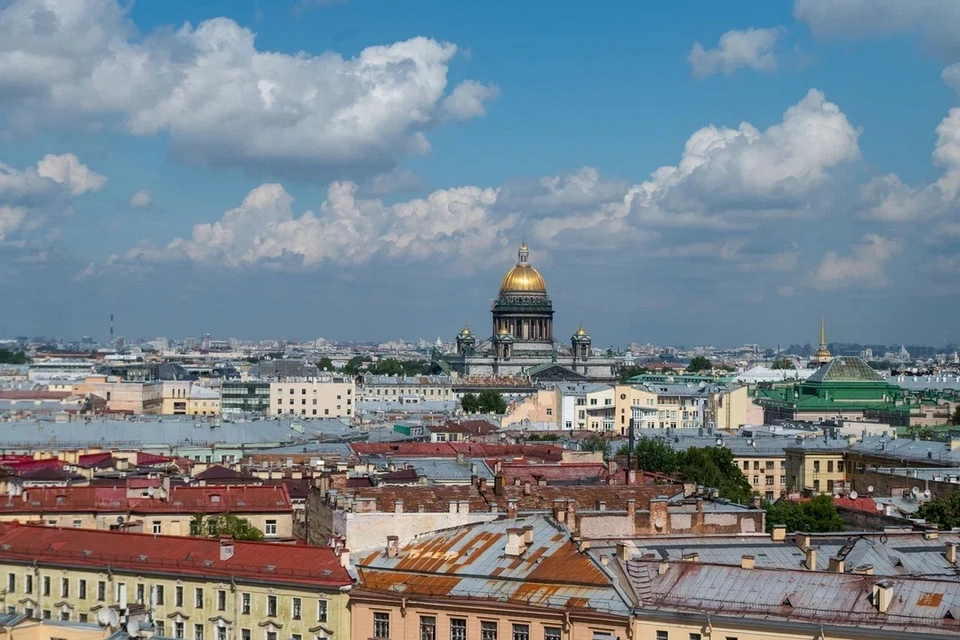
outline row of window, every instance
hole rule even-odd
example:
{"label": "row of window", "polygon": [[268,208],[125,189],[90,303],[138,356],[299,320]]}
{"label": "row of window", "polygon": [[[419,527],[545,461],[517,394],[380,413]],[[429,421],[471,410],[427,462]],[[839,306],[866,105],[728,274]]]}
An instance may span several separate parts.
{"label": "row of window", "polygon": [[[301,395],[307,395],[307,388],[301,388]],[[295,394],[295,388],[289,388],[289,394],[291,395]],[[352,389],[348,388],[346,390],[346,395],[352,395]],[[319,390],[315,387],[312,388],[312,393],[316,394]],[[278,395],[283,393],[283,388],[278,388],[277,391]],[[337,395],[337,399],[341,399],[341,395]]]}
{"label": "row of window", "polygon": [[[290,397],[289,401],[289,405],[295,405],[295,399]],[[277,402],[278,406],[283,404],[283,399],[278,397]],[[318,403],[317,399],[313,397],[312,401],[312,405],[317,405]],[[307,405],[307,401],[305,398],[301,400],[301,405]],[[346,403],[349,407],[352,403],[351,399],[347,399]],[[337,404],[338,411],[341,407],[341,404]],[[339,401],[340,396],[336,397]]]}
{"label": "row of window", "polygon": [[[153,606],[165,605],[165,592],[164,585],[158,584],[151,587],[150,596]],[[290,606],[292,619],[299,620],[303,618],[303,598],[292,596]],[[317,622],[327,622],[329,612],[328,601],[320,598],[317,602],[316,616]],[[274,618],[278,615],[279,596],[267,594],[267,615]],[[227,591],[219,588],[216,592],[216,607],[218,611],[227,611]],[[252,595],[244,591],[241,595],[241,613],[245,615],[251,614],[252,606]],[[193,607],[204,608],[205,588],[195,587],[193,597]],[[135,602],[142,604],[146,604],[146,585],[138,582],[135,589]],[[65,577],[60,579],[60,598],[69,598],[71,591],[71,580]],[[41,576],[41,596],[51,596],[51,576]],[[106,601],[107,582],[102,580],[97,582],[96,601]],[[174,607],[184,607],[184,587],[177,585],[174,594]],[[78,580],[77,598],[84,601],[87,597],[87,580],[82,578]],[[8,572],[7,592],[12,593],[17,591],[18,574]],[[24,577],[24,594],[32,594],[34,586],[34,575],[28,572]],[[125,583],[116,583],[116,596],[119,600],[120,591],[125,589]]]}
{"label": "row of window", "polygon": [[[373,616],[374,638],[381,640],[388,640],[390,636],[390,614],[386,612],[374,612]],[[420,640],[437,640],[437,618],[433,616],[420,616]],[[463,618],[450,618],[449,622],[450,634],[450,640],[467,640],[467,620]],[[481,621],[481,640],[498,640],[498,621]],[[530,626],[527,624],[513,623],[511,640],[530,640]],[[543,640],[561,640],[561,627],[544,627],[544,633]]]}
{"label": "row of window", "polygon": [[[299,415],[307,416],[307,408],[302,408]],[[283,414],[283,408],[278,408],[276,412],[278,416]],[[294,408],[289,408],[287,412],[289,414],[295,414],[296,412]],[[330,409],[325,407],[323,415],[330,415]],[[312,409],[312,415],[314,416],[318,415],[318,409]],[[346,409],[346,414],[347,416],[351,415],[351,409]],[[340,410],[340,405],[338,405],[336,409]]]}
{"label": "row of window", "polygon": [[[656,640],[669,640],[669,632],[664,630],[657,630],[656,633]],[[689,631],[688,640],[702,640],[702,633],[690,632]],[[725,636],[723,640],[739,640],[734,636]]]}

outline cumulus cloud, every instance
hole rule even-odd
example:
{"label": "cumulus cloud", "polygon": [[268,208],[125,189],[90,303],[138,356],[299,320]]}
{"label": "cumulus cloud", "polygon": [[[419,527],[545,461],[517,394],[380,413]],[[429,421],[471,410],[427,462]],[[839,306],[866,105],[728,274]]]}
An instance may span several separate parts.
{"label": "cumulus cloud", "polygon": [[62,155],[47,155],[37,163],[37,173],[42,177],[47,178],[59,184],[63,185],[69,190],[70,194],[75,196],[100,189],[106,181],[105,177],[91,170],[85,165],[79,162],[78,158],[72,154],[64,154]]}
{"label": "cumulus cloud", "polygon": [[781,28],[770,28],[760,29],[751,28],[744,30],[732,30],[725,33],[720,37],[718,47],[714,49],[706,49],[696,41],[687,57],[695,76],[701,78],[717,73],[729,76],[744,67],[760,71],[775,71],[777,67],[777,60],[774,48],[782,32]]}
{"label": "cumulus cloud", "polygon": [[496,89],[470,80],[447,91],[447,66],[458,51],[455,45],[420,37],[384,46],[370,46],[348,60],[335,53],[290,55],[257,50],[254,33],[227,18],[216,18],[172,31],[160,29],[141,38],[116,0],[77,0],[65,3],[48,0],[15,0],[0,7],[0,109],[9,127],[22,130],[52,123],[74,126],[79,121],[102,125],[119,120],[128,132],[138,135],[167,134],[176,156],[202,164],[232,166],[311,179],[352,172],[369,173],[390,168],[407,155],[428,151],[427,132],[439,122],[452,118],[461,120],[483,115],[484,103],[496,96]]}
{"label": "cumulus cloud", "polygon": [[130,208],[137,209],[145,209],[150,207],[152,203],[152,197],[149,190],[144,189],[133,194],[128,204]]}
{"label": "cumulus cloud", "polygon": [[6,239],[7,235],[18,229],[23,222],[27,214],[26,209],[19,207],[12,207],[8,205],[0,206],[0,242]]}
{"label": "cumulus cloud", "polygon": [[14,202],[33,201],[40,198],[62,194],[76,196],[102,188],[106,181],[106,177],[97,173],[79,161],[75,154],[59,155],[47,154],[35,166],[22,170],[0,163],[0,201]]}
{"label": "cumulus cloud", "polygon": [[830,290],[853,288],[879,289],[889,285],[890,281],[886,273],[887,264],[902,250],[900,240],[886,238],[875,234],[866,234],[861,244],[853,245],[848,256],[842,257],[835,251],[827,252],[814,275],[814,283],[819,289]]}
{"label": "cumulus cloud", "polygon": [[941,77],[945,84],[960,94],[960,63],[955,63],[950,65],[943,70]]}
{"label": "cumulus cloud", "polygon": [[422,183],[419,177],[412,171],[400,167],[396,167],[390,171],[377,175],[366,181],[363,190],[366,194],[374,196],[382,196],[414,191],[422,188]]}

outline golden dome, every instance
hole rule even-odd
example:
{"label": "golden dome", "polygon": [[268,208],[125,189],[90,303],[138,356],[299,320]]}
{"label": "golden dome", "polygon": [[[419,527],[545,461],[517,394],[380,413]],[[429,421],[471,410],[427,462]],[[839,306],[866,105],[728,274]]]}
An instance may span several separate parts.
{"label": "golden dome", "polygon": [[589,335],[581,323],[576,333],[577,336],[585,336]]}
{"label": "golden dome", "polygon": [[528,263],[529,250],[526,244],[522,242],[518,251],[518,263],[503,278],[500,288],[500,292],[533,293],[546,294],[546,284],[540,273]]}

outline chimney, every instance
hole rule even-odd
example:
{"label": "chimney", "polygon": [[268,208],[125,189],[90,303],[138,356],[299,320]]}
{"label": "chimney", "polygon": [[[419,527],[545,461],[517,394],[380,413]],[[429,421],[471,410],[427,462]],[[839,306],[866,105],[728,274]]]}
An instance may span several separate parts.
{"label": "chimney", "polygon": [[616,554],[618,559],[622,562],[628,562],[630,554],[628,545],[623,542],[617,542],[616,547]]}
{"label": "chimney", "polygon": [[232,558],[235,552],[233,536],[220,536],[220,561],[226,561]]}
{"label": "chimney", "polygon": [[456,459],[458,465],[462,465],[465,464],[465,457],[463,453],[458,451]]}
{"label": "chimney", "polygon": [[514,557],[519,556],[525,551],[525,546],[523,543],[523,529],[519,528],[511,528],[507,530],[507,538],[505,548],[505,555]]}
{"label": "chimney", "polygon": [[494,478],[494,494],[497,496],[502,496],[504,493],[505,477],[502,472],[498,471]]}
{"label": "chimney", "polygon": [[507,518],[516,518],[518,513],[518,505],[516,499],[508,499],[507,504]]}
{"label": "chimney", "polygon": [[957,560],[957,544],[948,542],[945,548],[945,558],[950,564],[955,564]]}
{"label": "chimney", "polygon": [[531,492],[531,484],[529,481],[525,481],[523,485],[523,489],[524,495],[530,496]]}
{"label": "chimney", "polygon": [[856,574],[865,575],[874,575],[874,569],[873,565],[866,564],[855,567],[852,573]]}
{"label": "chimney", "polygon": [[923,537],[926,540],[934,540],[938,539],[938,531],[934,530],[929,530],[924,532]]}
{"label": "chimney", "polygon": [[810,535],[806,534],[799,534],[796,538],[796,542],[798,546],[801,550],[805,550],[809,547],[811,543],[811,539]]}
{"label": "chimney", "polygon": [[612,476],[617,473],[618,467],[616,460],[609,460],[608,463],[608,475]]}
{"label": "chimney", "polygon": [[577,531],[576,502],[571,499],[567,499],[567,526],[572,530]]}
{"label": "chimney", "polygon": [[752,498],[752,508],[755,509],[760,509],[762,504],[761,497],[758,495],[754,495]]}
{"label": "chimney", "polygon": [[699,563],[699,554],[695,552],[690,552],[688,553],[684,553],[681,558],[683,562]]}
{"label": "chimney", "polygon": [[487,479],[484,477],[480,477],[478,480],[477,485],[480,492],[485,492],[487,489]]}
{"label": "chimney", "polygon": [[523,527],[523,541],[525,545],[531,545],[533,542],[533,529],[534,529],[532,525],[527,525]]}
{"label": "chimney", "polygon": [[398,553],[398,542],[399,538],[395,535],[387,536],[387,542],[386,553],[388,558],[393,558],[397,557]]}
{"label": "chimney", "polygon": [[887,613],[893,600],[894,583],[891,581],[884,581],[873,584],[873,604],[880,613]]}
{"label": "chimney", "polygon": [[808,570],[815,571],[817,567],[816,560],[817,562],[817,552],[816,548],[812,547],[808,547],[805,551],[805,566]]}
{"label": "chimney", "polygon": [[772,541],[777,542],[784,542],[786,537],[786,525],[774,525],[772,533]]}
{"label": "chimney", "polygon": [[755,568],[755,556],[751,555],[742,555],[740,565],[742,569],[750,570]]}
{"label": "chimney", "polygon": [[456,514],[458,510],[458,501],[457,501],[452,500],[448,502],[448,512],[451,514]]}
{"label": "chimney", "polygon": [[566,506],[563,500],[558,499],[553,501],[553,517],[557,522],[563,524],[566,520]]}
{"label": "chimney", "polygon": [[830,557],[829,560],[829,564],[828,569],[830,572],[841,573],[845,573],[845,564],[844,560],[838,557]]}
{"label": "chimney", "polygon": [[521,480],[519,476],[513,478],[513,485],[516,486],[520,486],[521,484]]}
{"label": "chimney", "polygon": [[626,502],[627,517],[631,521],[635,521],[636,511],[636,500],[633,498],[628,498]]}
{"label": "chimney", "polygon": [[630,486],[636,484],[636,471],[634,470],[629,470],[627,474],[627,482]]}
{"label": "chimney", "polygon": [[340,552],[339,556],[340,566],[346,569],[350,567],[350,552],[348,548],[343,548]]}
{"label": "chimney", "polygon": [[404,508],[404,504],[402,500],[396,500],[394,505],[395,511],[395,513],[403,513]]}
{"label": "chimney", "polygon": [[596,501],[596,510],[599,511],[605,511],[606,507],[606,502],[601,500]]}

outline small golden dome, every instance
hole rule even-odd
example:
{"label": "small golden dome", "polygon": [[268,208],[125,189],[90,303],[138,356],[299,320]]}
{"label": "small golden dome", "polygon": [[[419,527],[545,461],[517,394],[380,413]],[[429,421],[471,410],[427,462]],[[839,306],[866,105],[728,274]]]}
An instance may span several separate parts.
{"label": "small golden dome", "polygon": [[528,263],[529,250],[526,244],[522,242],[518,251],[518,263],[503,278],[500,288],[500,292],[521,293],[537,293],[546,294],[546,284],[540,273]]}
{"label": "small golden dome", "polygon": [[511,332],[505,327],[500,327],[502,328],[498,331],[498,335],[507,335]]}
{"label": "small golden dome", "polygon": [[576,333],[577,336],[587,336],[589,335],[581,323]]}
{"label": "small golden dome", "polygon": [[468,326],[469,325],[465,325],[461,331],[460,334],[462,336],[468,336],[472,335],[472,333]]}

